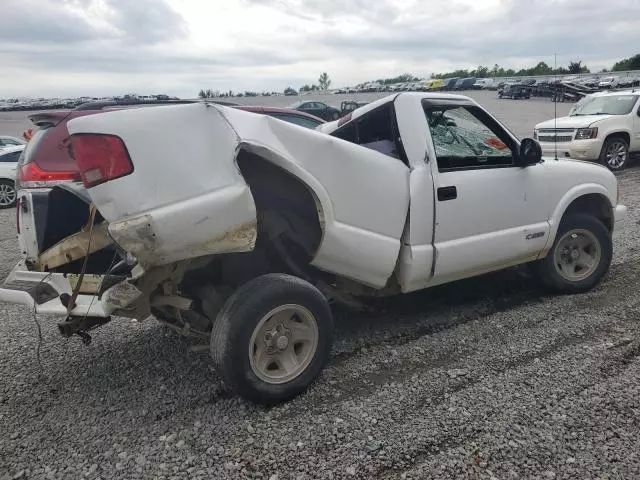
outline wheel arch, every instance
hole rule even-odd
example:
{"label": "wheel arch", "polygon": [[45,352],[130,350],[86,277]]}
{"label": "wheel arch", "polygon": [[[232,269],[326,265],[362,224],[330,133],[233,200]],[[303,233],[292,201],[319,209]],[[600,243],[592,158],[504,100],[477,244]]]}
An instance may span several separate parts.
{"label": "wheel arch", "polygon": [[608,140],[612,138],[621,138],[626,141],[627,145],[631,145],[630,144],[631,137],[630,132],[623,130],[617,130],[607,134],[604,140],[603,144]]}
{"label": "wheel arch", "polygon": [[296,209],[311,220],[319,230],[319,237],[313,239],[317,250],[320,246],[324,238],[327,222],[333,222],[333,215],[327,193],[321,185],[305,170],[276,152],[263,146],[247,143],[241,143],[238,148],[236,156],[236,163],[242,175],[252,192],[258,215],[270,206],[267,194],[277,194],[280,199],[295,202]]}
{"label": "wheel arch", "polygon": [[560,224],[565,217],[574,213],[587,213],[592,215],[599,219],[605,226],[609,232],[613,231],[615,220],[612,202],[605,187],[598,184],[587,184],[576,187],[568,192],[561,200],[550,218],[550,234],[544,250],[538,258],[542,258],[546,256],[553,244]]}

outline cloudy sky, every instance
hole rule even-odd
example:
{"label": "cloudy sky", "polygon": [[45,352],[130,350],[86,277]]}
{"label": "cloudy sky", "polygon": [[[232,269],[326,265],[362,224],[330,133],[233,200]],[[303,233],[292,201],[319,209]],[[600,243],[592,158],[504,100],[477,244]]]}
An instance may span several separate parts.
{"label": "cloudy sky", "polygon": [[328,72],[335,87],[410,72],[420,76],[460,67],[474,67],[480,64],[522,67],[545,61],[552,65],[555,51],[560,65],[579,58],[592,68],[610,67],[614,61],[640,52],[640,0],[2,0],[0,19],[0,96],[59,96],[164,93],[186,97],[195,96],[200,88],[247,90],[280,90],[316,81],[322,71]]}

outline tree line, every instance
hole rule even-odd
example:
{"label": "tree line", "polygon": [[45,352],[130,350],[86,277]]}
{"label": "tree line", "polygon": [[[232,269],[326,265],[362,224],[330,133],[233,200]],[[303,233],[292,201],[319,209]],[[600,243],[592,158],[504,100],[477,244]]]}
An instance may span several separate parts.
{"label": "tree line", "polygon": [[[203,98],[230,97],[254,97],[259,95],[257,92],[248,91],[235,93],[231,90],[228,92],[222,92],[210,89],[201,89],[198,94],[198,97]],[[328,90],[331,84],[331,80],[329,76],[326,72],[322,72],[318,79],[317,84],[307,85],[303,85],[299,90],[300,92],[319,91],[324,91]],[[286,95],[298,94],[290,85],[282,92]],[[277,93],[275,92],[263,92],[261,95],[266,96]]]}
{"label": "tree line", "polygon": [[[479,78],[498,77],[530,76],[575,74],[586,73],[591,73],[590,69],[580,61],[571,61],[568,66],[562,66],[554,69],[545,62],[540,62],[535,66],[518,70],[511,68],[506,69],[496,64],[491,68],[484,66],[479,66],[475,69],[470,70],[464,69],[460,69],[450,72],[432,74],[430,78],[439,79],[457,77],[475,77]],[[613,65],[611,69],[604,69],[600,72],[617,71],[640,70],[640,53],[631,57],[621,60]]]}

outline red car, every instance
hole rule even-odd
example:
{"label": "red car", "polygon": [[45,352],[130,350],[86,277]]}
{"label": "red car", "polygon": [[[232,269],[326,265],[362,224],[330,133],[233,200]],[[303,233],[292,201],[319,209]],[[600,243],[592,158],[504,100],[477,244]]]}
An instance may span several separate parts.
{"label": "red car", "polygon": [[[101,113],[107,110],[154,105],[161,105],[195,103],[188,100],[178,101],[133,101],[125,103],[114,101],[88,102],[72,110],[50,111],[32,114],[28,117],[39,129],[33,133],[21,158],[17,187],[21,189],[51,187],[60,183],[72,181],[79,181],[75,161],[70,155],[68,147],[69,137],[66,125],[69,120],[77,117]],[[224,105],[270,116],[312,129],[323,123],[324,120],[309,114],[292,109],[255,106],[243,106],[220,102]]]}

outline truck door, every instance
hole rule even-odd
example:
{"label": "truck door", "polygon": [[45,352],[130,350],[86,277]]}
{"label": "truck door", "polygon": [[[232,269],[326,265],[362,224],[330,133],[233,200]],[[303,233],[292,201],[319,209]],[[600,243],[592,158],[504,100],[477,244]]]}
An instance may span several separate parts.
{"label": "truck door", "polygon": [[516,165],[519,143],[494,119],[480,107],[462,100],[445,100],[438,104],[424,100],[423,104],[436,160],[431,162],[435,188],[435,229],[434,234],[435,264],[430,285],[447,282],[495,270],[536,258],[546,243],[549,230],[545,208],[527,201],[528,193],[535,188],[545,188],[535,182],[535,171],[540,165],[523,168]]}

